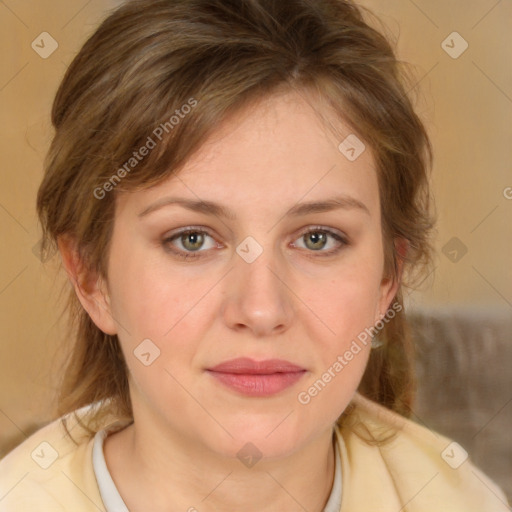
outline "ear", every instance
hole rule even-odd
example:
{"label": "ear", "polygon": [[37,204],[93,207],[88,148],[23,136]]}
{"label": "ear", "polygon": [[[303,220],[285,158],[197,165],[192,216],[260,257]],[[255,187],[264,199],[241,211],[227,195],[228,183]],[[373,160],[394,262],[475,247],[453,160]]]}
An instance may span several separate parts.
{"label": "ear", "polygon": [[405,259],[409,248],[409,242],[406,238],[399,237],[394,240],[396,259],[396,276],[384,276],[381,282],[380,289],[380,298],[376,314],[375,323],[383,317],[390,306],[391,302],[396,295],[401,283]]}
{"label": "ear", "polygon": [[58,246],[62,261],[68,276],[83,307],[97,327],[105,333],[111,335],[118,334],[117,326],[112,316],[111,311],[110,299],[106,284],[102,278],[95,272],[87,268],[81,257],[74,241],[70,236],[62,236],[58,238]]}

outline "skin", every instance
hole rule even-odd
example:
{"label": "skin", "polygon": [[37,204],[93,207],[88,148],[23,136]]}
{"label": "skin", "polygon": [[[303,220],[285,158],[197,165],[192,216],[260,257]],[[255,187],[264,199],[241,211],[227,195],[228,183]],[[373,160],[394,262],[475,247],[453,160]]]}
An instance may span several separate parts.
{"label": "skin", "polygon": [[[300,404],[296,396],[322,376],[364,328],[374,325],[388,308],[400,283],[383,275],[384,263],[378,184],[374,161],[369,147],[352,163],[338,149],[339,139],[326,129],[309,102],[294,91],[268,97],[226,121],[187,163],[180,173],[147,190],[118,195],[107,281],[83,270],[70,242],[60,241],[62,258],[82,303],[97,326],[105,332],[118,335],[128,365],[134,424],[106,438],[104,449],[106,461],[116,486],[131,511],[159,510],[237,511],[321,511],[330,495],[334,475],[333,425],[355,393],[369,357],[369,344],[307,405]],[[298,383],[271,397],[247,397],[219,383],[204,369],[237,357],[285,359],[308,370]],[[236,220],[190,210],[177,205],[166,205],[142,216],[138,215],[169,196],[213,201],[233,210]],[[337,195],[351,196],[367,208],[347,207],[293,217],[285,213],[298,203],[327,200]],[[246,263],[235,250],[248,235],[254,238],[264,251],[253,263]],[[160,349],[160,356],[145,367],[132,352],[147,337]],[[264,455],[251,469],[245,466],[235,455],[249,441]],[[208,230],[203,244],[185,237],[163,242],[181,229],[191,226]],[[304,232],[319,226],[346,237],[346,245],[329,236],[323,244]],[[183,260],[168,249],[198,254],[196,259]],[[339,131],[345,138],[352,130],[338,122]],[[325,256],[321,255],[338,248],[338,252]]]}

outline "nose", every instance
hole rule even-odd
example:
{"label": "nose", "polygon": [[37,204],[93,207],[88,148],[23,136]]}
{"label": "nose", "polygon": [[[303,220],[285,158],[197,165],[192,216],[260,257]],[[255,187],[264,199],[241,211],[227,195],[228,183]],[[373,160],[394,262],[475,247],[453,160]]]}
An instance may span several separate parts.
{"label": "nose", "polygon": [[248,263],[236,255],[235,268],[229,274],[222,312],[226,325],[233,330],[241,332],[246,331],[257,337],[263,337],[278,334],[287,330],[291,324],[293,316],[293,294],[286,283],[286,274],[283,269],[277,268],[277,262],[271,258],[270,251],[264,251],[254,262]]}

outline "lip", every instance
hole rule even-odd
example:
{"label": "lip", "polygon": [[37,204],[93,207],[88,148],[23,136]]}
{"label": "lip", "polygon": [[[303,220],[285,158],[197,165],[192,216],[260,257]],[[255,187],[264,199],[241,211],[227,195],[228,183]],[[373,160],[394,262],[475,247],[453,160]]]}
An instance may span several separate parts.
{"label": "lip", "polygon": [[279,359],[273,359],[261,361],[257,361],[247,358],[239,358],[224,362],[208,369],[207,372],[224,385],[244,395],[251,396],[261,397],[274,395],[282,391],[291,386],[300,380],[306,372],[305,369],[288,361]]}

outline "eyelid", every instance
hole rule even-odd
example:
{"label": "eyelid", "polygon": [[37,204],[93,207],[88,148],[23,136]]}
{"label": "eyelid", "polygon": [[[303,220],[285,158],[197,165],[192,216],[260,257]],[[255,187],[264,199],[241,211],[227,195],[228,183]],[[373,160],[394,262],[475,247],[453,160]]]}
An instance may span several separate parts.
{"label": "eyelid", "polygon": [[[340,244],[336,247],[326,251],[322,250],[317,251],[304,249],[300,247],[298,248],[312,255],[321,256],[319,257],[326,256],[325,257],[337,254],[343,247],[350,245],[350,242],[347,236],[342,232],[333,228],[325,226],[317,225],[313,225],[304,230],[300,231],[300,234],[294,238],[294,241],[301,238],[310,233],[322,232],[333,238]],[[297,246],[292,243],[293,247],[297,247]]]}
{"label": "eyelid", "polygon": [[299,235],[297,237],[303,236],[311,232],[325,232],[331,235],[335,235],[335,237],[339,237],[341,239],[346,243],[350,243],[349,242],[348,236],[343,232],[337,229],[328,226],[318,225],[312,225],[304,229],[299,231]]}
{"label": "eyelid", "polygon": [[[206,235],[214,239],[218,249],[219,243],[211,233],[209,229],[204,226],[187,226],[164,236],[162,243],[169,251],[183,259],[190,259],[195,258],[208,257],[200,253],[208,253],[211,249],[192,251],[185,251],[181,249],[173,248],[169,248],[170,243],[181,236],[188,233],[198,233]],[[312,232],[323,232],[335,239],[340,244],[336,247],[327,251],[320,250],[316,251],[300,248],[301,250],[320,257],[325,256],[335,255],[345,246],[350,244],[348,237],[342,232],[330,227],[318,225],[311,225],[294,235],[294,241]],[[292,243],[293,248],[297,246]]]}
{"label": "eyelid", "polygon": [[190,225],[171,232],[164,235],[164,240],[169,240],[177,237],[181,235],[186,233],[193,232],[203,233],[208,235],[213,238],[216,238],[212,234],[210,229],[204,226],[194,225]]}
{"label": "eyelid", "polygon": [[[222,245],[217,241],[215,236],[211,233],[209,229],[203,226],[189,226],[182,228],[163,236],[162,242],[167,248],[175,240],[188,233],[199,233],[208,236],[214,240],[216,246]],[[180,256],[187,257],[195,257],[195,255],[201,253],[207,252],[211,249],[202,250],[204,249],[199,249],[196,251],[184,251],[184,250],[175,248],[171,249],[169,248],[170,251]]]}

